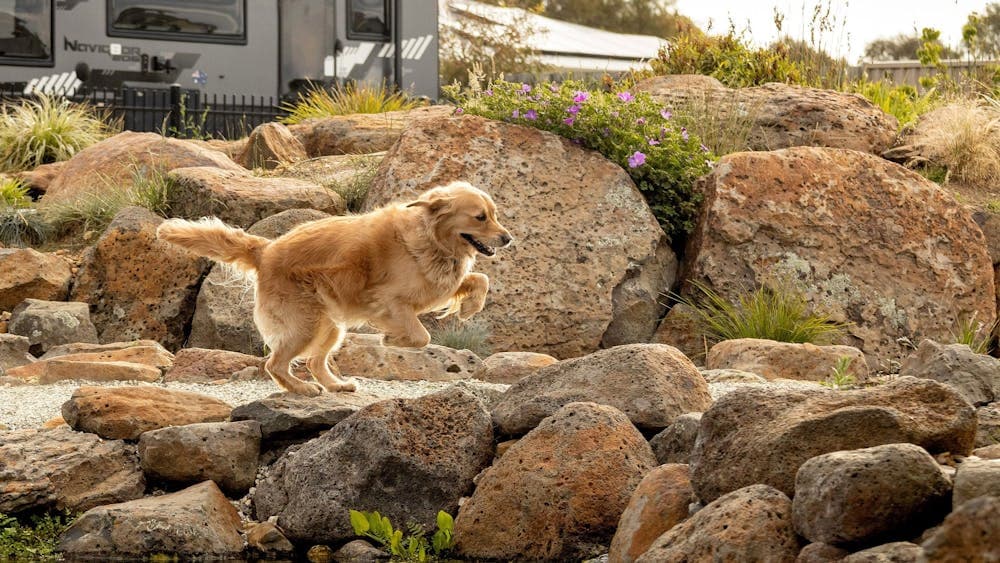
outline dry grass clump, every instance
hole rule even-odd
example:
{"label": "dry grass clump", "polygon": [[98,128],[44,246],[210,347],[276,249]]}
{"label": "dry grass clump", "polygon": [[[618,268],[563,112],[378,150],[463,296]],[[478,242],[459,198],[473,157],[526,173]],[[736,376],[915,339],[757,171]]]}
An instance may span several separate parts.
{"label": "dry grass clump", "polygon": [[65,100],[42,96],[35,100],[24,100],[17,104],[0,107],[0,171],[30,170],[42,164],[69,159],[79,151],[117,132],[118,124],[108,125],[104,116],[88,106],[71,103]]}
{"label": "dry grass clump", "polygon": [[958,100],[941,107],[927,114],[916,127],[909,141],[918,148],[925,167],[931,168],[940,167],[947,171],[946,179],[956,180],[979,186],[990,186],[1000,181],[1000,106],[981,100]]}
{"label": "dry grass clump", "polygon": [[282,108],[290,113],[280,121],[286,124],[295,124],[311,118],[319,118],[360,113],[374,114],[415,108],[425,104],[420,100],[409,98],[405,93],[393,90],[384,84],[376,85],[350,83],[344,86],[329,89],[319,88],[311,90],[308,94],[299,96],[298,101],[282,104]]}

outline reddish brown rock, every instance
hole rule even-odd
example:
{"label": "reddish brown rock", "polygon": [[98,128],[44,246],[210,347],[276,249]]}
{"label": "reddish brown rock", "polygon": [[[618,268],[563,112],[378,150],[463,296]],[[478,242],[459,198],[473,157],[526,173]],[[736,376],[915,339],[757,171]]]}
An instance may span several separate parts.
{"label": "reddish brown rock", "polygon": [[70,380],[79,380],[103,382],[112,381],[130,381],[153,382],[158,381],[163,374],[159,369],[144,364],[129,362],[110,361],[106,362],[54,359],[36,363],[41,365],[42,369],[37,381],[42,384],[46,384]]}
{"label": "reddish brown rock", "polygon": [[501,352],[490,355],[483,360],[483,368],[474,376],[478,379],[491,383],[512,384],[542,368],[558,362],[556,358],[548,355],[529,352]]}
{"label": "reddish brown rock", "polygon": [[169,426],[191,424],[203,422],[221,422],[229,417],[232,407],[220,400],[195,393],[149,386],[105,388],[101,387],[83,386],[76,390],[71,397],[62,407],[62,414],[68,425],[74,429],[93,433],[105,438],[135,440],[145,431]]}
{"label": "reddish brown rock", "polygon": [[176,483],[189,484],[209,480],[214,481],[220,488],[237,496],[244,494],[253,484],[257,474],[261,437],[260,423],[254,421],[187,424],[146,431],[139,437],[138,452],[143,470],[149,478]]}
{"label": "reddish brown rock", "polygon": [[752,485],[732,492],[717,499],[700,510],[687,520],[673,527],[657,539],[649,550],[636,560],[641,563],[678,563],[690,561],[747,561],[794,562],[800,549],[799,541],[792,526],[791,501],[780,491],[765,485]]}
{"label": "reddish brown rock", "polygon": [[0,433],[0,513],[11,514],[48,509],[82,511],[99,505],[140,498],[145,490],[145,482],[134,447],[117,440],[104,440],[93,434],[73,431],[64,426],[49,430],[19,430]]}
{"label": "reddish brown rock", "polygon": [[[162,375],[162,371],[172,364],[174,355],[155,342],[149,340],[131,343],[116,343],[108,345],[89,345],[78,343],[53,347],[38,361],[12,371],[9,375],[27,379],[38,379],[42,383],[65,379],[77,379],[72,374],[72,364],[77,363],[76,369],[80,370],[101,372],[78,378],[97,381],[124,380],[114,375],[115,367],[106,372],[102,371],[101,363],[130,364],[133,372],[147,374],[137,380],[148,381],[156,381]],[[66,353],[62,351],[71,349],[92,350],[88,352]],[[61,363],[55,369],[49,369],[56,361]]]}
{"label": "reddish brown rock", "polygon": [[164,382],[199,382],[204,383],[222,380],[229,380],[235,374],[249,367],[261,367],[264,358],[223,350],[214,350],[199,348],[183,348],[177,352],[172,366],[167,372],[164,378]]}
{"label": "reddish brown rock", "polygon": [[169,177],[174,184],[171,194],[171,211],[174,216],[190,219],[213,216],[231,225],[246,228],[267,217],[286,210],[302,208],[320,210],[334,215],[343,213],[345,208],[342,198],[335,192],[313,183],[289,178],[275,178],[256,176],[245,170],[225,170],[213,167],[195,167],[191,168],[177,168],[170,172]]}
{"label": "reddish brown rock", "polygon": [[16,173],[15,176],[19,178],[34,192],[45,194],[53,181],[58,177],[67,161],[59,161],[41,165],[32,170]]}
{"label": "reddish brown rock", "polygon": [[289,126],[290,132],[301,141],[309,157],[351,154],[366,154],[388,150],[399,138],[406,127],[415,120],[437,116],[445,116],[451,114],[453,109],[446,106],[433,106],[412,110],[394,111],[375,114],[353,114],[323,118],[308,119],[300,123]]}
{"label": "reddish brown rock", "polygon": [[655,468],[646,475],[637,487],[620,519],[610,547],[608,559],[609,563],[631,563],[648,550],[657,538],[688,517],[689,505],[695,500],[691,486],[688,466],[680,464],[667,464]]}
{"label": "reddish brown rock", "polygon": [[844,357],[850,360],[846,373],[860,383],[867,381],[869,372],[864,356],[857,348],[841,345],[818,346],[810,343],[792,343],[769,340],[745,338],[725,340],[712,346],[706,359],[705,366],[708,370],[725,369],[739,370],[758,374],[767,379],[787,379],[822,382],[831,377],[833,370]]}
{"label": "reddish brown rock", "polygon": [[81,268],[70,298],[91,304],[91,314],[102,341],[126,341],[146,338],[158,341],[169,350],[177,350],[185,340],[185,329],[192,319],[198,284],[208,268],[208,261],[156,238],[156,229],[163,219],[148,210],[136,207],[128,207],[119,212],[97,243],[84,254]]}
{"label": "reddish brown rock", "polygon": [[255,128],[234,160],[241,165],[249,169],[261,168],[272,169],[280,165],[292,163],[307,158],[305,150],[301,143],[288,129],[285,125],[277,122],[269,122]]}
{"label": "reddish brown rock", "polygon": [[847,343],[862,349],[872,366],[878,358],[897,358],[905,351],[897,339],[948,338],[960,318],[978,318],[988,325],[996,317],[992,266],[982,234],[967,210],[936,185],[911,171],[871,155],[846,150],[813,148],[799,148],[768,152],[747,152],[724,156],[702,181],[705,198],[702,214],[688,244],[688,278],[708,284],[730,301],[759,284],[787,284],[790,279],[803,290],[811,306],[827,311],[834,320],[849,322]]}
{"label": "reddish brown rock", "polygon": [[48,301],[66,300],[72,275],[69,263],[64,259],[53,254],[45,254],[29,248],[1,248],[0,253],[0,310],[11,311],[25,299],[30,298]]}
{"label": "reddish brown rock", "polygon": [[431,344],[419,349],[388,346],[381,345],[382,336],[371,334],[349,334],[346,338],[343,347],[333,356],[337,366],[344,375],[359,376],[374,379],[391,380],[451,381],[471,378],[482,370],[483,364],[480,358],[468,350],[456,350],[442,346]]}
{"label": "reddish brown rock", "polygon": [[385,156],[364,203],[367,209],[414,196],[426,189],[462,178],[489,193],[497,201],[500,221],[511,231],[515,242],[493,259],[480,259],[475,268],[489,275],[492,284],[485,309],[474,318],[491,332],[488,342],[495,351],[524,351],[544,353],[560,358],[576,357],[606,346],[635,342],[648,342],[662,313],[660,294],[674,284],[676,260],[657,222],[633,182],[620,166],[553,133],[473,116],[455,116],[413,121]]}
{"label": "reddish brown rock", "polygon": [[809,459],[825,453],[896,443],[917,444],[933,454],[948,452],[967,456],[973,447],[976,425],[974,409],[952,389],[934,381],[903,377],[882,386],[857,390],[826,390],[780,391],[754,388],[740,389],[724,396],[702,415],[698,438],[690,462],[695,491],[702,501],[711,501],[726,493],[751,484],[765,483],[789,494],[793,494],[796,470]]}
{"label": "reddish brown rock", "polygon": [[647,443],[622,412],[612,407],[590,403],[570,403],[559,410],[507,450],[480,478],[472,497],[462,505],[455,523],[455,540],[457,552],[464,557],[478,559],[570,560],[584,558],[602,550],[612,537],[619,518],[641,478],[656,465]]}
{"label": "reddish brown rock", "polygon": [[210,166],[228,170],[244,170],[222,153],[189,141],[167,137],[154,133],[139,133],[127,131],[95,144],[81,151],[68,160],[49,185],[44,198],[45,203],[68,201],[83,194],[94,193],[118,189],[133,185],[137,175],[147,177],[156,174],[163,175],[174,168],[200,166]]}
{"label": "reddish brown rock", "polygon": [[242,553],[244,544],[240,532],[242,527],[239,514],[213,482],[207,481],[178,492],[94,508],[83,514],[60,537],[58,551],[73,559],[107,560],[117,556],[147,557],[151,554],[169,554],[183,558],[216,559],[236,557]]}

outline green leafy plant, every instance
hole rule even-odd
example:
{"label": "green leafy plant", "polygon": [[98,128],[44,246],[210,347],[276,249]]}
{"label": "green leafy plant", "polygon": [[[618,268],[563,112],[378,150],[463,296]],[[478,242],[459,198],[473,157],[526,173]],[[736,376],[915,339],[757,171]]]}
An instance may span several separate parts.
{"label": "green leafy plant", "polygon": [[453,547],[453,519],[447,512],[439,511],[437,515],[437,529],[429,542],[419,525],[409,525],[405,537],[402,529],[394,529],[389,519],[376,511],[368,512],[350,510],[350,522],[356,535],[374,540],[396,560],[424,562],[433,557],[441,557]]}
{"label": "green leafy plant", "polygon": [[854,376],[848,372],[854,358],[847,356],[842,356],[837,359],[835,364],[831,369],[831,375],[825,380],[819,383],[824,386],[836,390],[850,388],[856,386],[856,380]]}
{"label": "green leafy plant", "polygon": [[734,304],[704,284],[692,281],[691,285],[697,293],[697,297],[684,297],[673,295],[674,299],[692,308],[692,314],[701,327],[704,337],[714,341],[746,338],[767,339],[783,342],[825,344],[835,341],[845,332],[847,325],[833,320],[828,315],[812,310],[803,294],[789,284],[783,284],[776,288],[761,286],[754,291],[740,295]]}
{"label": "green leafy plant", "polygon": [[487,341],[491,331],[485,326],[475,322],[461,322],[453,317],[443,322],[443,326],[431,331],[431,342],[435,344],[448,347],[457,350],[468,350],[480,357],[486,357],[492,352]]}
{"label": "green leafy plant", "polygon": [[848,84],[846,91],[859,94],[888,114],[893,115],[898,121],[900,131],[913,126],[921,116],[938,106],[941,102],[941,97],[936,89],[931,89],[921,94],[916,89],[908,85],[894,85],[886,81],[870,81],[862,79]]}
{"label": "green leafy plant", "polygon": [[168,125],[169,121],[169,116],[164,119],[161,128],[161,134],[187,139],[192,139],[209,140],[213,138],[212,133],[206,132],[205,127],[211,107],[206,106],[201,113],[193,113],[188,110],[188,97],[186,93],[181,95],[178,118],[179,126],[176,125],[172,126]]}
{"label": "green leafy plant", "polygon": [[534,86],[503,81],[493,81],[484,87],[477,76],[470,75],[469,88],[463,89],[455,85],[445,88],[446,94],[457,103],[456,113],[464,112],[556,133],[586,148],[596,150],[625,169],[636,183],[663,229],[672,240],[678,240],[693,227],[701,196],[694,186],[696,179],[708,172],[714,157],[708,147],[672,117],[671,113],[647,94],[628,91],[589,91],[583,83],[570,80],[559,84],[543,83]]}
{"label": "green leafy plant", "polygon": [[422,101],[408,98],[405,93],[390,90],[385,84],[374,86],[351,83],[344,86],[330,89],[314,87],[307,95],[300,95],[297,101],[282,104],[282,108],[290,113],[280,121],[286,124],[294,124],[308,119],[360,113],[382,113],[392,111],[412,109],[421,105]]}
{"label": "green leafy plant", "polygon": [[72,522],[74,517],[67,513],[37,515],[20,519],[0,513],[0,561],[24,561],[57,560],[56,550],[59,537]]}
{"label": "green leafy plant", "polygon": [[751,48],[746,40],[731,27],[726,35],[705,35],[698,33],[686,33],[675,38],[661,50],[656,58],[649,62],[656,75],[675,74],[699,74],[713,76],[725,85],[734,88],[756,86],[769,82],[800,84],[806,82],[801,66],[792,60],[788,44],[779,43],[769,48]]}
{"label": "green leafy plant", "polygon": [[20,179],[8,177],[0,177],[0,207],[4,207],[25,208],[30,204],[31,200],[28,194],[28,189]]}
{"label": "green leafy plant", "polygon": [[81,150],[107,137],[115,132],[117,125],[108,125],[103,116],[88,106],[73,104],[61,99],[40,96],[37,100],[24,100],[17,104],[0,107],[0,171],[32,170],[39,165],[68,159]]}

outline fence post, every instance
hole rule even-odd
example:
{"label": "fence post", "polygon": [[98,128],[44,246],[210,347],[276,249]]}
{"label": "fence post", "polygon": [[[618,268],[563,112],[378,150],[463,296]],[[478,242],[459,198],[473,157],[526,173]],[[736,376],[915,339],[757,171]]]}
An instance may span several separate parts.
{"label": "fence post", "polygon": [[169,119],[169,130],[166,132],[168,136],[177,136],[182,134],[182,109],[181,105],[183,100],[182,91],[180,84],[175,83],[170,86],[169,100],[170,104]]}

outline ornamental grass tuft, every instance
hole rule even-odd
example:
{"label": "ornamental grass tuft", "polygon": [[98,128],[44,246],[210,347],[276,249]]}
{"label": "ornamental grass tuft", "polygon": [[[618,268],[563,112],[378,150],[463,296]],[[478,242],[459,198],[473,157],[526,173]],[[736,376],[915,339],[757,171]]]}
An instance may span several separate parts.
{"label": "ornamental grass tuft", "polygon": [[0,171],[15,171],[30,170],[40,165],[69,159],[81,150],[106,138],[117,131],[117,125],[108,125],[101,115],[88,106],[75,104],[61,99],[42,96],[35,100],[24,100],[18,104],[0,107]]}
{"label": "ornamental grass tuft", "polygon": [[390,90],[385,84],[374,86],[351,83],[344,86],[333,88],[315,88],[305,95],[300,95],[297,101],[281,105],[290,114],[281,120],[285,124],[299,123],[307,119],[362,113],[370,114],[412,109],[423,105],[422,101],[410,98],[404,93]]}

